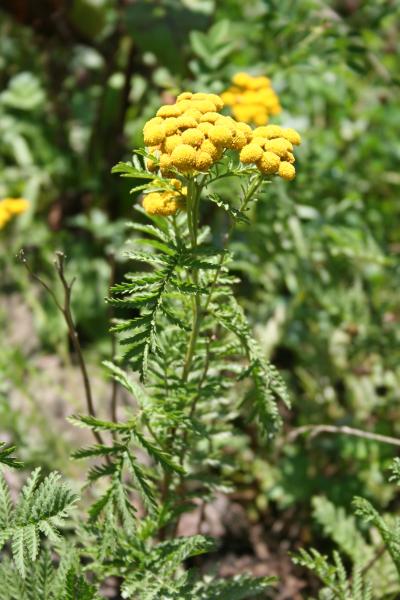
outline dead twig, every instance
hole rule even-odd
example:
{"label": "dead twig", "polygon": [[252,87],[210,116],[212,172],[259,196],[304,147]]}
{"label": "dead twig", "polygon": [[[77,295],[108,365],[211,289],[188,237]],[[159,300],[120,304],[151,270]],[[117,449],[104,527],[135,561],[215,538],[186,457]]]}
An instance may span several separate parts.
{"label": "dead twig", "polygon": [[296,440],[299,436],[310,433],[310,440],[323,433],[340,434],[352,436],[397,446],[400,446],[400,439],[389,436],[379,434],[365,431],[347,426],[338,426],[321,424],[319,425],[307,425],[299,427],[293,430],[287,435],[286,440],[290,442]]}
{"label": "dead twig", "polygon": [[[96,418],[96,413],[94,405],[90,381],[77,330],[73,319],[71,307],[71,293],[75,278],[68,282],[65,275],[65,255],[61,252],[56,252],[55,268],[63,287],[64,295],[63,303],[60,303],[54,291],[36,274],[32,270],[28,263],[23,250],[20,250],[19,257],[29,273],[46,291],[52,299],[62,315],[67,326],[68,332],[77,358],[83,381],[87,408],[89,415]],[[99,445],[104,443],[100,433],[92,429],[93,434]]]}

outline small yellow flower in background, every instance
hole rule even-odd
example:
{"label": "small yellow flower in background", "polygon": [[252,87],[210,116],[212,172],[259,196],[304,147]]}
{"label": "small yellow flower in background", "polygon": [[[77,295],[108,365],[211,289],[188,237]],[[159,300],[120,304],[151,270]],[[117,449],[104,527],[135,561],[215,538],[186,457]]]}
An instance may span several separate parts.
{"label": "small yellow flower in background", "polygon": [[29,201],[23,198],[5,198],[0,200],[0,229],[4,228],[7,223],[15,216],[24,213],[28,209],[29,205]]}
{"label": "small yellow flower in background", "polygon": [[269,78],[261,76],[256,78],[244,72],[238,73],[232,78],[232,86],[220,96],[225,104],[230,107],[233,115],[237,120],[247,123],[253,123],[256,125],[265,125],[268,121],[270,116],[280,113],[282,109],[277,95],[273,89]]}

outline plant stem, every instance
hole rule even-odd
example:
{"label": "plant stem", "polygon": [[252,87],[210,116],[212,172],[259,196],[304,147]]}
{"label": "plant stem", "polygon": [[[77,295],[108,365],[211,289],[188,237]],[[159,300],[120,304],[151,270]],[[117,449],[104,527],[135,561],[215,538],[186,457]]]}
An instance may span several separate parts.
{"label": "plant stem", "polygon": [[[201,307],[199,294],[195,293],[192,299],[193,321],[182,373],[182,384],[187,381],[195,352],[196,344],[199,335],[202,316],[206,313],[208,307],[222,268],[225,254],[221,254],[220,260],[215,273],[205,305]],[[188,182],[187,205],[187,212],[188,226],[192,250],[197,249],[197,238],[199,214],[199,204],[202,184],[198,184],[191,177]],[[210,356],[210,336],[207,346],[206,359],[203,372],[196,392],[190,406],[189,418],[193,418],[200,396],[201,388],[208,371]],[[240,210],[246,210],[248,204],[263,180],[262,174],[255,178],[249,185],[242,199]],[[182,467],[183,465],[188,447],[188,432],[185,430],[179,455],[179,462]],[[162,489],[162,498],[164,502],[168,496],[172,477],[167,473],[164,478]],[[177,492],[180,496],[184,496],[184,480],[181,474]],[[233,220],[225,239],[225,244],[229,244],[235,224]],[[193,269],[191,275],[193,283],[198,286],[198,269]],[[171,534],[176,535],[179,525],[179,518]],[[173,428],[172,436],[176,438],[177,428]],[[163,540],[166,533],[164,529],[161,536]]]}
{"label": "plant stem", "polygon": [[[260,186],[263,180],[263,175],[258,175],[250,184],[242,200],[240,208],[241,212],[245,211],[254,194]],[[203,310],[206,312],[211,301],[212,295],[221,272],[223,265],[224,259],[224,255],[225,254],[221,253],[219,263],[213,279],[210,286],[210,290]],[[229,243],[231,239],[234,229],[235,225],[235,221],[232,219],[230,226],[225,236],[224,244],[225,248]]]}
{"label": "plant stem", "polygon": [[[201,316],[201,309],[199,295],[195,293],[192,299],[192,304],[193,316],[192,327],[185,359],[182,375],[182,381],[185,382],[187,381],[195,350],[197,340],[200,328]],[[192,250],[196,249],[197,245],[198,218],[199,208],[200,191],[194,179],[190,178],[188,185],[187,205],[188,207],[188,224]],[[191,276],[195,285],[198,285],[198,273],[197,269],[193,269]]]}

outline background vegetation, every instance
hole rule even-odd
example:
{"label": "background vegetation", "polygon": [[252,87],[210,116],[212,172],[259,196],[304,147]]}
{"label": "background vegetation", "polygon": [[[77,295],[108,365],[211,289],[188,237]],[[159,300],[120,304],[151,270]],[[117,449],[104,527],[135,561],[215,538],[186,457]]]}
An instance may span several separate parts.
{"label": "background vegetation", "polygon": [[[62,319],[49,298],[28,276],[15,256],[22,247],[34,268],[53,287],[58,286],[52,263],[56,249],[66,253],[68,275],[76,277],[73,311],[96,390],[98,411],[108,415],[111,391],[99,364],[116,352],[107,330],[112,311],[104,300],[112,283],[121,279],[127,268],[122,248],[134,201],[126,181],[110,174],[112,166],[143,144],[141,129],[157,108],[183,90],[223,92],[237,70],[270,76],[284,110],[274,121],[300,130],[304,141],[297,154],[297,178],[292,184],[276,183],[251,213],[251,227],[239,228],[232,242],[235,274],[241,279],[236,290],[266,357],[278,367],[292,393],[292,410],[282,409],[283,429],[268,443],[258,437],[252,425],[239,419],[231,443],[235,458],[236,494],[220,495],[205,511],[204,531],[219,538],[219,572],[224,576],[249,570],[258,575],[278,575],[281,581],[272,598],[305,598],[317,593],[321,583],[301,565],[311,560],[292,561],[288,553],[312,546],[328,556],[339,546],[347,569],[361,558],[378,590],[376,597],[395,598],[400,586],[381,554],[379,538],[349,515],[354,495],[370,500],[380,512],[398,512],[397,488],[388,482],[388,469],[398,450],[395,445],[335,430],[310,433],[309,425],[346,426],[395,438],[400,437],[399,390],[399,186],[400,130],[399,109],[400,59],[398,45],[400,6],[396,0],[223,0],[121,0],[49,0],[38,2],[4,1],[0,14],[0,197],[25,197],[31,208],[0,231],[0,425],[2,440],[15,444],[27,470],[41,465],[45,473],[58,468],[78,489],[85,476],[82,465],[68,460],[85,435],[65,423],[65,416],[82,409],[82,394],[75,356]],[[226,228],[222,216],[208,203],[205,217],[218,233]],[[193,530],[189,519],[183,526],[182,535]],[[10,476],[10,485],[19,488],[18,477]],[[229,197],[235,189],[225,186],[221,192]],[[120,404],[126,400],[123,391],[118,390]]]}

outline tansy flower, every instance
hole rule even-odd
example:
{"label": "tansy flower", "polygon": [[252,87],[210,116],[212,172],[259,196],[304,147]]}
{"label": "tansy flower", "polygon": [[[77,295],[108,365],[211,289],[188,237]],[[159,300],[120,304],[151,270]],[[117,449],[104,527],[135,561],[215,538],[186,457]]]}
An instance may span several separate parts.
{"label": "tansy flower", "polygon": [[171,154],[171,161],[174,167],[175,167],[180,171],[184,173],[190,171],[195,167],[196,157],[196,153],[195,149],[191,146],[187,144],[182,143],[175,148]]}
{"label": "tansy flower", "polygon": [[276,125],[270,125],[255,128],[253,131],[253,137],[250,143],[246,144],[242,149],[239,156],[242,163],[247,164],[255,164],[260,172],[265,175],[271,175],[276,174],[284,179],[291,180],[295,177],[295,169],[293,165],[295,158],[293,152],[293,143],[299,144],[301,141],[300,135],[294,129],[281,127]]}
{"label": "tansy flower", "polygon": [[230,117],[224,116],[219,113],[223,106],[222,98],[214,94],[184,92],[178,96],[175,104],[161,107],[157,112],[157,116],[149,120],[145,125],[143,131],[145,144],[154,158],[150,157],[146,158],[146,167],[153,172],[159,169],[164,177],[171,177],[174,169],[184,174],[197,171],[204,172],[211,168],[214,163],[220,159],[226,149],[240,150],[250,141],[252,136],[250,127],[243,123],[238,123]]}
{"label": "tansy flower", "polygon": [[144,139],[146,146],[154,146],[160,143],[165,139],[166,135],[166,130],[163,124],[154,124],[148,126],[144,128]]}
{"label": "tansy flower", "polygon": [[237,120],[258,125],[263,125],[268,122],[270,115],[275,115],[281,112],[281,107],[279,102],[279,98],[271,86],[271,81],[266,77],[254,77],[246,73],[237,73],[232,79],[232,86],[220,96],[226,105],[231,107],[232,114]]}
{"label": "tansy flower", "polygon": [[288,151],[293,151],[293,146],[289,141],[284,138],[277,138],[269,140],[265,143],[265,149],[275,153],[281,158],[284,159],[287,157]]}
{"label": "tansy flower", "polygon": [[272,152],[267,151],[263,153],[261,159],[256,163],[260,171],[265,174],[268,175],[276,173],[280,168],[280,157]]}
{"label": "tansy flower", "polygon": [[24,213],[28,209],[29,205],[29,201],[23,198],[5,198],[0,201],[0,230],[15,216]]}
{"label": "tansy flower", "polygon": [[208,153],[200,150],[196,155],[196,160],[195,167],[196,165],[196,170],[201,171],[206,171],[211,167],[213,163],[213,159],[211,155]]}
{"label": "tansy flower", "polygon": [[244,146],[240,153],[240,160],[245,164],[249,164],[257,162],[263,155],[263,151],[260,145],[252,143]]}
{"label": "tansy flower", "polygon": [[290,181],[294,178],[296,173],[295,168],[290,162],[282,161],[279,165],[279,170],[278,172],[279,176],[286,180]]}
{"label": "tansy flower", "polygon": [[[146,195],[143,201],[143,207],[148,214],[153,215],[170,216],[175,214],[180,209],[184,208],[185,204],[184,196],[186,193],[186,188],[182,188],[181,191],[175,191],[152,192]],[[181,185],[178,180],[172,180],[174,181]]]}

